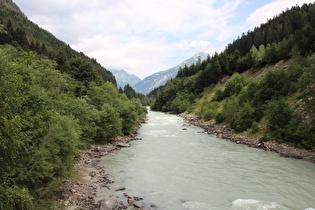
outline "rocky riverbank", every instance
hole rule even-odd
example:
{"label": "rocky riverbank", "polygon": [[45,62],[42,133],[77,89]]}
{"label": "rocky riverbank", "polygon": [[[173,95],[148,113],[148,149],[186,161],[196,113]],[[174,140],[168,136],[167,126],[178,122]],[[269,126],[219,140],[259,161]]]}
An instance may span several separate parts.
{"label": "rocky riverbank", "polygon": [[[106,195],[106,198],[99,198],[97,195],[102,188],[106,188],[110,190],[109,192],[120,191],[125,191],[123,187],[119,189],[111,189],[111,185],[115,182],[100,164],[102,157],[107,155],[112,152],[121,149],[121,148],[130,146],[130,141],[139,140],[136,136],[137,131],[140,127],[140,124],[135,130],[133,134],[127,137],[120,137],[105,145],[94,145],[88,150],[83,150],[79,151],[75,159],[76,163],[74,169],[76,174],[75,178],[64,180],[63,192],[60,201],[65,206],[65,210],[87,210],[97,209],[101,210],[128,209],[143,209],[148,204],[145,204],[142,198],[135,196],[130,196],[125,193],[123,197],[118,197],[113,194]],[[150,207],[154,208],[155,204],[150,204]]]}
{"label": "rocky riverbank", "polygon": [[229,126],[213,123],[215,122],[207,122],[199,118],[192,114],[181,113],[183,114],[178,115],[182,117],[188,122],[193,125],[203,128],[208,134],[211,134],[223,139],[224,139],[240,144],[248,145],[250,147],[256,148],[260,148],[267,151],[272,151],[278,153],[280,156],[307,160],[315,163],[315,150],[308,150],[296,148],[284,143],[279,143],[272,141],[265,142],[261,142],[257,139],[243,136],[236,133]]}
{"label": "rocky riverbank", "polygon": [[[64,180],[62,200],[60,201],[65,205],[65,210],[84,209],[97,209],[101,210],[108,209],[155,209],[159,208],[155,204],[147,203],[140,197],[136,195],[129,195],[123,191],[126,189],[122,186],[115,188],[113,184],[116,181],[110,175],[106,173],[105,168],[100,164],[101,158],[112,152],[120,149],[124,147],[130,147],[130,141],[141,139],[136,138],[136,132],[140,126],[135,129],[135,133],[128,137],[114,139],[110,144],[102,145],[94,145],[88,150],[80,151],[76,157],[75,172],[78,176],[74,179]],[[280,144],[273,141],[261,143],[258,139],[250,138],[235,133],[232,129],[227,126],[210,122],[206,122],[197,118],[196,116],[189,114],[180,114],[181,117],[185,118],[188,123],[202,128],[209,134],[240,144],[248,145],[250,147],[259,148],[268,151],[276,152],[282,156],[308,160],[309,161],[315,162],[315,151],[306,150],[295,148],[287,144]],[[105,188],[106,190],[106,196],[98,196],[98,192]],[[117,196],[117,192],[120,192],[121,196]]]}

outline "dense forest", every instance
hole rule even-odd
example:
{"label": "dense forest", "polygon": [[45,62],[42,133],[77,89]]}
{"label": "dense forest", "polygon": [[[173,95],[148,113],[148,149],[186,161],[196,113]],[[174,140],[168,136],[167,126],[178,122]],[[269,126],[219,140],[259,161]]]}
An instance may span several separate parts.
{"label": "dense forest", "polygon": [[[315,78],[315,4],[305,4],[301,6],[295,6],[251,31],[229,44],[223,52],[214,54],[206,59],[190,66],[186,66],[180,70],[176,78],[170,81],[163,87],[151,92],[150,95],[157,97],[152,105],[152,109],[162,111],[171,111],[176,113],[191,112],[204,119],[227,124],[237,131],[249,135],[259,137],[262,141],[273,140],[280,142],[287,142],[299,147],[310,149],[315,148],[315,104],[314,100],[315,92],[314,84]],[[280,65],[281,68],[275,67]]]}
{"label": "dense forest", "polygon": [[153,96],[150,97],[150,96],[142,94],[143,93],[138,93],[128,84],[126,85],[125,85],[123,89],[121,88],[119,88],[119,92],[122,93],[123,93],[130,99],[139,99],[141,102],[143,106],[150,106],[150,105],[153,101],[155,97]]}
{"label": "dense forest", "polygon": [[140,100],[133,97],[129,98],[117,89],[114,77],[95,60],[73,50],[67,45],[57,39],[51,34],[29,21],[11,0],[0,0],[0,125],[0,209],[47,209],[52,208],[51,200],[58,192],[63,180],[71,175],[74,161],[74,157],[78,149],[88,148],[92,144],[104,144],[119,136],[128,135],[144,116],[146,112],[146,108],[142,106]]}
{"label": "dense forest", "polygon": [[[44,55],[58,64],[57,68],[62,71],[69,73],[75,74],[67,65],[71,59],[76,59],[80,58],[80,62],[84,62],[87,63],[93,67],[89,72],[83,72],[80,74],[92,74],[89,76],[101,75],[103,80],[116,84],[115,78],[112,73],[101,66],[95,59],[87,57],[83,52],[78,52],[72,49],[70,46],[59,40],[49,32],[43,29],[29,20],[11,0],[0,0],[0,44],[10,44],[25,51],[33,51],[40,55]],[[75,77],[80,77],[80,75],[72,75]]]}

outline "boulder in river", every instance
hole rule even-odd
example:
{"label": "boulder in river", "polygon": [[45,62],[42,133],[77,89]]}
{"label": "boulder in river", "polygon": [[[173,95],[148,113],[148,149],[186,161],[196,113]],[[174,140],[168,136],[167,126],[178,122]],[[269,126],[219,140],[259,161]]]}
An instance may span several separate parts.
{"label": "boulder in river", "polygon": [[121,142],[119,142],[115,144],[118,146],[121,147],[130,147],[130,144]]}
{"label": "boulder in river", "polygon": [[118,208],[118,201],[114,199],[105,199],[98,201],[98,204],[99,210],[114,210]]}

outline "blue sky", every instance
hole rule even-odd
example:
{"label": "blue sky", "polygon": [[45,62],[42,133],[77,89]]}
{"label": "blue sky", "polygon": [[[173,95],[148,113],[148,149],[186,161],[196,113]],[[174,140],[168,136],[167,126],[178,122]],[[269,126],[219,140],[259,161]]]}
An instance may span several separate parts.
{"label": "blue sky", "polygon": [[95,58],[105,67],[109,69],[123,69],[142,78],[152,74],[172,67],[199,52],[206,52],[210,54],[224,50],[225,46],[238,37],[276,15],[294,5],[314,2],[314,0],[179,0],[68,0],[13,0],[27,16],[31,20],[50,32],[73,48],[84,53],[89,56]]}

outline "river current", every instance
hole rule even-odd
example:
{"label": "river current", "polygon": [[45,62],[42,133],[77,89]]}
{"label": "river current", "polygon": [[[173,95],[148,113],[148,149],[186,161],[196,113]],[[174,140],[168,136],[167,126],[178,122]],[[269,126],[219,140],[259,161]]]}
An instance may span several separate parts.
{"label": "river current", "polygon": [[125,187],[125,193],[142,197],[146,203],[154,203],[158,209],[183,210],[187,209],[208,210],[214,209],[257,210],[278,209],[289,210],[315,210],[315,164],[306,161],[280,157],[274,153],[237,144],[203,133],[203,129],[188,125],[183,118],[173,115],[149,111],[148,116],[148,122],[139,129],[138,137],[142,139],[131,143],[131,147],[122,149],[103,158],[102,163],[108,173],[114,177],[116,188]]}

